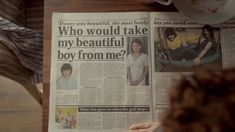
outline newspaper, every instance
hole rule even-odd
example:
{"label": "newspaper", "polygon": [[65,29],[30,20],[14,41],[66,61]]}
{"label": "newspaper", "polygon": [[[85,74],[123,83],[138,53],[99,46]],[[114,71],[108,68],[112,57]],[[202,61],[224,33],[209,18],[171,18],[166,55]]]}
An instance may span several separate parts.
{"label": "newspaper", "polygon": [[[209,26],[213,29],[213,40],[210,40],[210,49],[214,49],[215,53],[208,55],[208,52],[202,53],[195,50],[199,42],[203,40],[202,33],[204,25],[196,22],[178,13],[134,12],[125,12],[120,13],[53,13],[52,24],[52,35],[50,95],[49,118],[49,132],[121,132],[126,130],[131,124],[145,122],[160,121],[168,107],[169,102],[168,98],[169,94],[170,86],[174,80],[178,78],[180,74],[189,74],[194,70],[202,67],[211,68],[219,71],[224,68],[232,67],[235,65],[233,61],[235,56],[234,49],[234,44],[230,43],[234,38],[231,33],[235,34],[235,30],[232,28],[233,22],[228,22],[221,25],[213,25]],[[187,52],[174,53],[178,42],[182,42],[179,47],[183,47]],[[171,30],[178,35],[173,35],[166,30]],[[199,63],[195,58],[200,56]],[[182,39],[175,37],[180,35]]]}

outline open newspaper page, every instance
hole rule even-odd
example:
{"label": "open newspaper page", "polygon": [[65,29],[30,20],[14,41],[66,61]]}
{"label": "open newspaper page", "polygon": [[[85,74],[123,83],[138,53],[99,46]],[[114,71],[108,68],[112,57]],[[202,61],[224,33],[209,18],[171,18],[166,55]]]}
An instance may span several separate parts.
{"label": "open newspaper page", "polygon": [[223,45],[221,45],[222,49],[223,65],[224,68],[234,68],[235,66],[235,60],[234,62],[235,58],[235,18],[234,18],[229,21],[222,23],[221,26],[222,31],[221,34],[221,40]]}
{"label": "open newspaper page", "polygon": [[234,36],[235,32],[234,27],[234,21],[230,21],[220,25],[207,25],[201,24],[190,19],[186,17],[179,13],[174,12],[174,13],[150,13],[151,23],[151,42],[153,46],[151,50],[152,56],[152,65],[153,101],[153,105],[155,116],[155,121],[160,121],[164,115],[164,111],[169,107],[169,89],[174,81],[175,80],[179,79],[180,75],[185,74],[190,74],[194,71],[201,68],[207,68],[212,69],[216,71],[220,71],[225,68],[233,67],[235,66],[234,61],[235,57]]}
{"label": "open newspaper page", "polygon": [[120,132],[126,129],[132,124],[139,122],[147,122],[151,121],[153,116],[151,106],[152,102],[150,56],[150,48],[149,13],[53,13],[52,26],[52,39],[51,78],[50,97],[49,120],[49,132],[65,132],[69,131],[82,132]]}

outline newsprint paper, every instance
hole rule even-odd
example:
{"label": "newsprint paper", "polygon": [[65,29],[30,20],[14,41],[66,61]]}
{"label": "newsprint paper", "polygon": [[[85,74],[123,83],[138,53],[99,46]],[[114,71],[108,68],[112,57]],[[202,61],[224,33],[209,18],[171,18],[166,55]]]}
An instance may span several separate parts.
{"label": "newsprint paper", "polygon": [[145,122],[156,121],[160,121],[168,107],[168,96],[171,83],[181,74],[189,74],[195,69],[203,67],[218,70],[235,66],[235,30],[234,26],[235,22],[231,20],[220,25],[204,25],[196,22],[178,13],[134,12],[125,12],[120,13],[53,13],[52,24],[52,35],[50,95],[49,118],[49,132],[124,132],[131,124]]}

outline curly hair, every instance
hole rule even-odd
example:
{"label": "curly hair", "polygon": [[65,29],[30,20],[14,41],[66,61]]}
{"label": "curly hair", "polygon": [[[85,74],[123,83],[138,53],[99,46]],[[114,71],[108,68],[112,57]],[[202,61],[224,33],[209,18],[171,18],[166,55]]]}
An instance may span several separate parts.
{"label": "curly hair", "polygon": [[138,44],[142,47],[140,52],[142,53],[143,51],[143,41],[142,43],[141,39],[137,38],[134,38],[131,43],[131,52],[133,53],[134,52],[133,49],[133,44],[136,43]]}
{"label": "curly hair", "polygon": [[164,116],[162,124],[165,132],[235,132],[235,69],[228,69],[230,70],[225,70],[221,73],[217,73],[213,71],[207,70],[202,70],[191,75],[183,77],[173,85],[172,89],[170,93],[170,107]]}
{"label": "curly hair", "polygon": [[172,35],[177,36],[176,32],[175,31],[172,27],[168,27],[167,29],[166,27],[165,34],[166,38],[170,38],[168,37]]}

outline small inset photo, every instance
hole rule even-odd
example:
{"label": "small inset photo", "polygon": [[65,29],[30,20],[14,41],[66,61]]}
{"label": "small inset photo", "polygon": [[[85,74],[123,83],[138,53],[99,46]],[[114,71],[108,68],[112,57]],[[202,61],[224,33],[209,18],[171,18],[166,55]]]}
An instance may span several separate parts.
{"label": "small inset photo", "polygon": [[63,64],[58,64],[58,68],[57,72],[58,76],[56,84],[56,89],[59,90],[76,90],[77,88],[77,76],[76,72],[77,73],[75,68],[69,63],[61,63]]}
{"label": "small inset photo", "polygon": [[56,113],[55,118],[56,126],[57,128],[66,129],[73,129],[78,127],[77,114],[77,108],[75,107],[67,107],[59,106],[57,107],[56,108]]}

